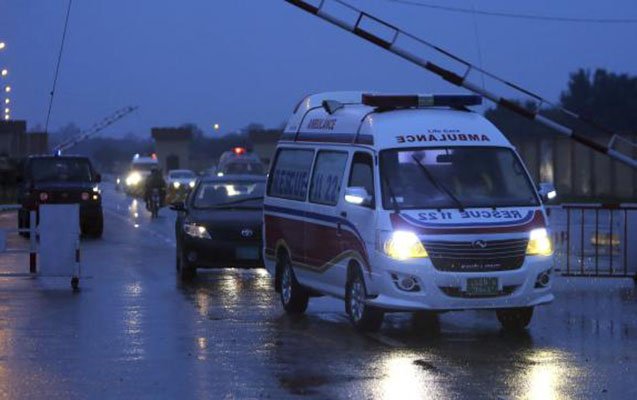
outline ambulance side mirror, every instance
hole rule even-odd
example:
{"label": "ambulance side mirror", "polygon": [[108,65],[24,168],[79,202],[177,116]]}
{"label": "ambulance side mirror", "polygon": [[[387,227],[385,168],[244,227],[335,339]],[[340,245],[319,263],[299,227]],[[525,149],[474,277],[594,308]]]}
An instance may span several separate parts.
{"label": "ambulance side mirror", "polygon": [[350,204],[363,206],[368,207],[372,204],[372,196],[369,195],[365,188],[361,187],[347,187],[345,191],[345,195],[344,197],[346,202]]}
{"label": "ambulance side mirror", "polygon": [[541,198],[542,198],[543,202],[547,202],[552,200],[556,198],[557,196],[557,192],[555,187],[554,184],[550,183],[540,183],[538,189],[538,193]]}

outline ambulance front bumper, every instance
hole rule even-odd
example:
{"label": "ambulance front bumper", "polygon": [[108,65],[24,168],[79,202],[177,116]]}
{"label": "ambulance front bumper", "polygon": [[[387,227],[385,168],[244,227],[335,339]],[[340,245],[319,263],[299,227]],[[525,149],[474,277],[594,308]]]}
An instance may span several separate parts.
{"label": "ambulance front bumper", "polygon": [[[549,303],[555,299],[551,291],[552,279],[552,257],[527,256],[522,267],[517,270],[485,272],[444,272],[435,269],[429,259],[423,259],[404,261],[396,261],[380,255],[383,268],[373,268],[371,273],[366,273],[366,283],[369,295],[368,304],[390,311],[409,311],[426,310],[445,311],[479,309],[492,309],[530,307]],[[490,294],[476,294],[469,291],[469,280],[477,278],[497,278],[498,291]],[[407,291],[398,284],[398,280],[412,276],[417,282],[417,290]],[[542,274],[547,274],[550,278],[547,285],[538,285],[538,278]]]}

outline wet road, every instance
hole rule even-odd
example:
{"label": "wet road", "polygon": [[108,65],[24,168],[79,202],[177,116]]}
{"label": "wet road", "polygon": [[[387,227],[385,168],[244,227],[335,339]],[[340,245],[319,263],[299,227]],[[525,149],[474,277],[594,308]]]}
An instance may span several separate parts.
{"label": "wet road", "polygon": [[[389,315],[380,333],[372,335],[357,334],[347,323],[341,302],[325,298],[312,300],[306,317],[289,318],[283,313],[266,272],[229,269],[200,273],[194,284],[182,285],[176,280],[172,214],[163,209],[159,220],[151,221],[143,208],[105,184],[104,195],[106,209],[105,238],[82,242],[85,273],[93,277],[82,281],[80,294],[71,293],[68,279],[0,278],[0,395],[4,398],[215,398],[386,398],[390,399],[433,398],[507,399],[512,398],[547,399],[554,398],[637,399],[634,378],[637,370],[637,293],[631,280],[558,279],[555,304],[538,309],[528,333],[519,337],[503,334],[492,312],[449,313],[441,316],[440,331],[415,331],[407,314]],[[22,256],[1,256],[1,272],[25,272],[29,266]],[[0,225],[13,224],[12,215],[1,214]]]}

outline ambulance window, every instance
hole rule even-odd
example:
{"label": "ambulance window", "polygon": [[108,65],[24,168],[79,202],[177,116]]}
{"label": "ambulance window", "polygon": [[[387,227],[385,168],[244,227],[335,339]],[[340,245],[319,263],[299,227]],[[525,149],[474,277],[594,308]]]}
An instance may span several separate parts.
{"label": "ambulance window", "polygon": [[373,158],[369,153],[357,152],[354,156],[352,163],[348,187],[361,187],[365,188],[368,194],[374,198],[373,160]]}
{"label": "ambulance window", "polygon": [[270,196],[296,200],[305,200],[307,192],[309,178],[314,152],[313,150],[293,149],[280,149],[277,155],[274,166],[270,175],[270,179],[268,187],[268,195]]}
{"label": "ambulance window", "polygon": [[333,205],[337,204],[348,156],[346,152],[320,151],[317,157],[313,174],[310,192],[310,201],[314,203]]}

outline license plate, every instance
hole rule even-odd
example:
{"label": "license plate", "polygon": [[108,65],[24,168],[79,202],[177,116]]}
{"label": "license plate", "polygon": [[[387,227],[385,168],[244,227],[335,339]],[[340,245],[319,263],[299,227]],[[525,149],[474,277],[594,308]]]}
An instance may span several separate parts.
{"label": "license plate", "polygon": [[236,255],[237,259],[255,260],[259,258],[259,248],[257,247],[240,247],[236,248]]}
{"label": "license plate", "polygon": [[467,279],[467,284],[466,293],[469,295],[480,296],[491,295],[495,295],[499,293],[498,278],[484,277],[479,278],[471,278]]}

